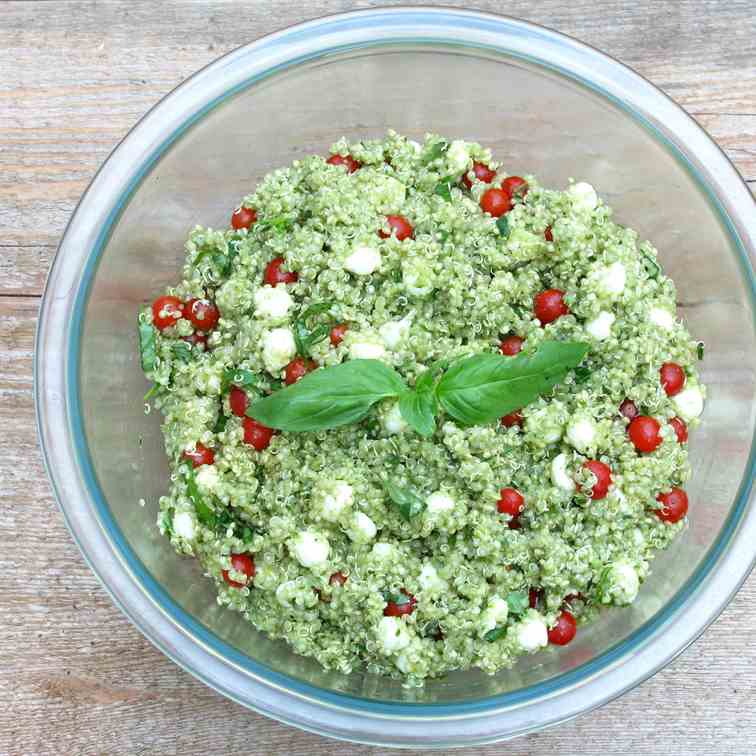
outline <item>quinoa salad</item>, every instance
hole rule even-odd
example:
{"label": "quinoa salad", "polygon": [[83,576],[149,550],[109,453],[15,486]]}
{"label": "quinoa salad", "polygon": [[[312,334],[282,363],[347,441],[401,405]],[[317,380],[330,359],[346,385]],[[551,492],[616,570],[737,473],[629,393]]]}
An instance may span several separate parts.
{"label": "quinoa salad", "polygon": [[181,280],[138,314],[141,366],[150,382],[146,409],[159,409],[171,474],[159,503],[158,527],[179,553],[198,559],[221,604],[241,613],[253,626],[333,670],[369,672],[399,678],[408,686],[471,666],[494,674],[522,656],[569,643],[599,612],[633,603],[657,553],[675,539],[687,521],[688,435],[699,424],[705,393],[695,366],[704,351],[676,316],[676,293],[651,244],[618,223],[590,183],[571,182],[565,190],[545,189],[533,175],[512,176],[479,144],[428,134],[422,145],[391,131],[384,140],[334,143],[330,155],[312,155],[268,174],[231,215],[228,229],[194,228],[189,235]]}

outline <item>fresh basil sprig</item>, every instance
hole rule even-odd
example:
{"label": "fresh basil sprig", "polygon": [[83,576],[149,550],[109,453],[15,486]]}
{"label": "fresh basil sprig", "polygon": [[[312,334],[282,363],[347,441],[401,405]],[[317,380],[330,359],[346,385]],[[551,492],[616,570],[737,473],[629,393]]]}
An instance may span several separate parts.
{"label": "fresh basil sprig", "polygon": [[313,371],[296,383],[251,404],[247,411],[247,415],[269,427],[289,431],[312,431],[332,428],[356,422],[364,418],[374,404],[383,399],[398,396],[408,388],[397,372],[378,360],[356,359],[328,368]]}
{"label": "fresh basil sprig", "polygon": [[[522,352],[514,357],[488,353],[459,358],[446,368],[445,362],[420,376],[413,391],[395,370],[378,360],[352,360],[339,365],[314,371],[296,383],[252,404],[246,414],[269,427],[289,431],[311,431],[332,428],[362,420],[377,401],[397,397],[403,419],[422,435],[432,435],[439,408],[464,425],[485,424],[524,406],[552,388],[580,363],[589,349],[587,343],[546,341],[532,354]],[[438,380],[437,373],[445,370]]]}
{"label": "fresh basil sprig", "polygon": [[405,520],[409,521],[424,511],[427,505],[424,499],[412,488],[408,486],[401,486],[386,478],[384,481],[384,486],[390,499],[397,507],[401,515]]}

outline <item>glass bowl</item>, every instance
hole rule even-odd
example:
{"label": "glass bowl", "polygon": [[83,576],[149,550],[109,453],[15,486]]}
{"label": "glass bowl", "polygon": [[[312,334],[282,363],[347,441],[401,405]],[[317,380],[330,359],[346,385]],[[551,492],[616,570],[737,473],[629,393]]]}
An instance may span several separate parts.
{"label": "glass bowl", "polygon": [[[754,416],[754,202],[730,162],[693,120],[651,84],[607,56],[555,32],[513,19],[452,9],[394,8],[343,14],[289,28],[234,51],[201,71],[161,101],[127,136],[96,175],[71,219],[50,272],[37,335],[35,392],[42,445],[55,494],[83,554],[122,610],[156,646],[194,675],[228,697],[281,721],[330,736],[366,742],[411,746],[474,745],[536,730],[592,709],[626,691],[670,661],[716,617],[752,568],[756,546],[756,514],[752,497]],[[168,472],[156,414],[146,414],[142,396],[147,388],[138,365],[135,318],[138,307],[178,278],[186,234],[195,222],[225,228],[230,211],[267,171],[308,153],[325,153],[336,137],[378,137],[390,127],[418,139],[427,131],[476,140],[490,147],[511,173],[535,173],[546,186],[565,187],[569,176],[592,183],[624,223],[652,241],[679,288],[680,310],[693,334],[707,343],[702,370],[709,392],[702,428],[692,436],[691,525],[655,564],[634,606],[608,611],[566,648],[549,648],[492,677],[476,671],[455,673],[415,690],[373,675],[331,673],[257,632],[236,613],[217,607],[213,587],[191,559],[180,559],[155,527],[158,496],[165,491]]]}

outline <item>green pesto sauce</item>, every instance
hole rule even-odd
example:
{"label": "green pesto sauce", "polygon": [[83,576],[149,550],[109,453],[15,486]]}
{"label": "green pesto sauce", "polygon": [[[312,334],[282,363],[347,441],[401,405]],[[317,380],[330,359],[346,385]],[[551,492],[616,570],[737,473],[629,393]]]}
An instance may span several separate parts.
{"label": "green pesto sauce", "polygon": [[[345,673],[358,669],[401,678],[410,686],[452,670],[478,667],[490,673],[511,666],[521,654],[540,650],[568,595],[581,594],[569,604],[579,624],[592,620],[603,605],[632,603],[656,551],[666,548],[685,525],[662,522],[655,514],[657,494],[683,484],[689,475],[686,444],[679,444],[668,420],[679,414],[695,429],[702,391],[696,371],[697,345],[676,317],[674,283],[662,274],[652,246],[612,220],[612,212],[585,183],[557,192],[526,176],[530,191],[499,222],[480,210],[479,199],[488,186],[475,180],[470,191],[460,179],[478,160],[499,171],[495,184],[507,175],[482,146],[429,135],[421,146],[391,131],[385,140],[334,144],[333,152],[352,156],[363,164],[353,174],[314,155],[270,173],[242,204],[256,210],[257,222],[247,231],[195,228],[188,237],[182,281],[167,291],[183,300],[206,297],[216,302],[222,317],[204,346],[176,350],[176,342],[194,330],[188,320],[155,334],[147,377],[158,385],[153,402],[162,413],[165,445],[174,473],[160,502],[159,527],[180,553],[193,555],[216,584],[220,602],[240,612],[258,629],[285,639],[295,651]],[[357,357],[383,358],[411,385],[434,361],[496,350],[503,335],[518,334],[531,349],[544,339],[587,341],[592,349],[581,367],[548,395],[523,408],[524,425],[460,427],[442,415],[434,436],[425,439],[407,427],[393,402],[386,402],[359,424],[314,433],[277,433],[261,453],[243,442],[242,419],[231,413],[228,396],[232,384],[244,385],[250,401],[278,389],[301,327],[307,353],[322,367]],[[618,406],[626,397],[661,422],[663,441],[655,452],[640,455],[630,442]],[[548,288],[563,289],[571,312],[543,328],[533,314],[533,296]],[[221,575],[231,568],[229,554],[253,554],[257,574],[246,588],[231,587]],[[595,481],[582,465],[591,458],[610,465],[614,484],[605,498],[594,502],[585,495]],[[671,360],[687,373],[684,399],[669,398],[660,386],[659,367]],[[510,516],[496,511],[503,487],[517,488],[526,499],[518,529],[508,527]],[[298,281],[261,292],[266,265],[279,256]],[[385,477],[423,500],[408,520],[386,491]],[[186,475],[182,454],[199,442],[214,451],[214,462]],[[413,226],[414,238],[380,237],[389,214],[403,215]],[[414,612],[394,618],[383,617],[388,601],[402,596],[402,589],[416,598]],[[336,323],[349,326],[337,347],[324,334]],[[531,587],[543,592],[536,610],[522,603]],[[337,571],[348,577],[344,585],[332,585],[328,578]],[[141,325],[152,323],[148,308],[140,316]],[[246,576],[231,569],[229,577],[243,583]],[[316,304],[304,323],[298,316]]]}

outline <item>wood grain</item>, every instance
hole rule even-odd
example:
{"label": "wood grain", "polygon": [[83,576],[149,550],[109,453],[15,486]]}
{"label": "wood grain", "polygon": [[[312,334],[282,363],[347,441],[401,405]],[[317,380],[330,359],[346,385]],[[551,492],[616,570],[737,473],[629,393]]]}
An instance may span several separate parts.
{"label": "wood grain", "polygon": [[[127,130],[158,99],[196,69],[238,45],[291,23],[353,7],[349,0],[257,0],[253,2],[50,2],[0,2],[0,427],[0,696],[0,754],[378,754],[380,750],[339,744],[268,721],[220,697],[164,658],[121,615],[81,558],[52,499],[36,440],[31,389],[32,350],[38,300],[56,243],[77,200],[96,169]],[[625,61],[669,93],[709,131],[756,189],[756,28],[752,0],[660,2],[573,0],[511,0],[505,3],[477,0],[476,7],[526,18],[569,33]],[[483,754],[657,754],[745,756],[756,754],[756,646],[749,642],[756,617],[756,577],[751,577],[718,622],[684,655],[645,684],[597,712],[557,728],[507,745],[468,751]],[[363,8],[397,4],[362,0]]]}

